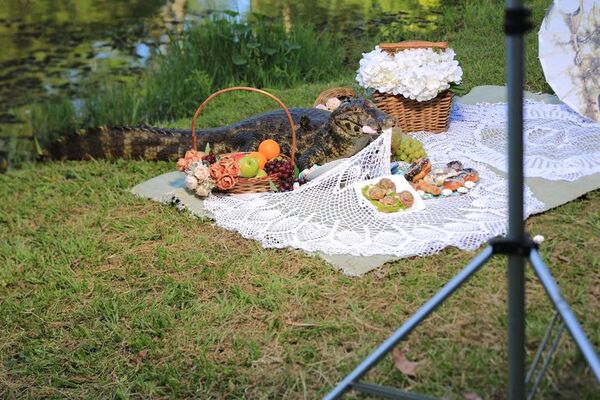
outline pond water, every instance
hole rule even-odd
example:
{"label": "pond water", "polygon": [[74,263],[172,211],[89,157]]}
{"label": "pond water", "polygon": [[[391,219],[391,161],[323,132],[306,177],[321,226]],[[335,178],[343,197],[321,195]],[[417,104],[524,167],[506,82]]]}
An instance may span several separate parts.
{"label": "pond water", "polygon": [[400,25],[406,30],[424,33],[435,29],[442,0],[303,0],[25,0],[2,0],[0,11],[0,128],[0,153],[15,152],[17,147],[24,147],[19,142],[32,142],[32,133],[28,123],[29,104],[57,94],[64,94],[75,99],[82,87],[107,80],[121,80],[134,79],[149,63],[153,56],[164,49],[170,38],[203,18],[229,10],[237,11],[241,20],[254,13],[280,18],[287,24],[311,22],[320,30],[326,29],[346,32],[350,35],[361,35]]}

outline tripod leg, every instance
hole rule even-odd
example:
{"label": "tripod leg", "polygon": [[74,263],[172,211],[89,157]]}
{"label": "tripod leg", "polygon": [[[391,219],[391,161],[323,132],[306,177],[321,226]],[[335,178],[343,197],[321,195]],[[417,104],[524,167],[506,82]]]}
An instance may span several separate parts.
{"label": "tripod leg", "polygon": [[[538,373],[536,378],[527,396],[527,400],[532,400],[536,393],[542,380],[543,379],[548,368],[559,343],[563,332],[565,328],[564,322],[561,322],[558,331],[553,340],[549,350],[547,352],[543,363],[541,369]],[[531,366],[535,368],[535,365]]]}
{"label": "tripod leg", "polygon": [[487,247],[468,264],[430,299],[411,317],[383,343],[366,359],[348,375],[329,393],[323,398],[326,400],[332,400],[340,397],[351,388],[354,383],[358,383],[361,377],[365,374],[373,367],[404,338],[423,320],[432,312],[447,298],[474,274],[492,256],[493,252],[492,247]]}
{"label": "tripod leg", "polygon": [[543,261],[538,251],[533,249],[529,255],[530,262],[536,274],[540,280],[554,306],[564,322],[573,339],[583,355],[596,378],[600,384],[600,360],[594,349],[569,306],[563,297],[558,286]]}
{"label": "tripod leg", "polygon": [[555,313],[544,335],[543,339],[533,360],[530,368],[527,374],[525,381],[526,384],[529,384],[531,380],[539,362],[545,348],[550,338],[554,328],[556,322],[560,317],[558,313]]}

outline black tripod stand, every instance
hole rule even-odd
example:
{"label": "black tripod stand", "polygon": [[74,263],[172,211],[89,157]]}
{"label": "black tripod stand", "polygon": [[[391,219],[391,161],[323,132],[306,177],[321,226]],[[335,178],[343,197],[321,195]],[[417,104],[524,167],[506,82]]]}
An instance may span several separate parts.
{"label": "black tripod stand", "polygon": [[[522,6],[522,0],[507,0],[505,25],[507,57],[506,62],[508,94],[509,218],[508,237],[490,241],[490,245],[453,278],[354,370],[339,383],[324,399],[329,400],[337,399],[350,390],[393,399],[431,399],[425,396],[406,392],[393,388],[361,382],[361,378],[371,369],[422,321],[487,262],[495,254],[508,255],[508,398],[512,400],[532,399],[543,377],[565,326],[586,360],[596,379],[600,384],[600,360],[560,291],[551,274],[543,262],[534,242],[529,239],[524,230],[523,193],[523,36],[532,26],[528,20],[530,12]],[[524,270],[526,259],[530,263],[556,310],[556,314],[546,333],[529,371],[525,375],[525,287]],[[562,321],[547,352],[546,360],[535,374],[541,357],[548,344],[558,320]]]}

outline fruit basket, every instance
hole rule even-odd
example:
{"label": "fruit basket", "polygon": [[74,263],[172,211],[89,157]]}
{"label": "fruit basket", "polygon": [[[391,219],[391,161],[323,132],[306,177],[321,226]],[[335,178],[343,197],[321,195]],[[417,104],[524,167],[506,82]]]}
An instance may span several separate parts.
{"label": "fruit basket", "polygon": [[[383,111],[390,115],[397,117],[398,121],[397,125],[405,132],[412,132],[425,131],[439,133],[447,131],[452,103],[453,93],[449,90],[445,90],[432,99],[425,101],[420,101],[409,99],[401,95],[396,95],[374,91],[373,96],[375,104]],[[441,49],[445,50],[449,45],[445,42],[407,41],[396,43],[381,43],[379,46],[381,50],[391,54],[408,49],[427,48]]]}
{"label": "fruit basket", "polygon": [[[228,92],[237,91],[242,91],[255,92],[263,95],[273,100],[279,104],[284,111],[290,124],[291,132],[291,144],[289,157],[281,154],[279,157],[289,161],[288,165],[295,166],[295,155],[297,147],[296,142],[296,129],[291,115],[288,109],[282,101],[274,95],[262,90],[250,87],[231,87],[216,92],[210,95],[197,109],[192,119],[191,129],[192,135],[192,151],[197,152],[196,120],[209,102],[216,97]],[[265,176],[249,178],[238,176],[234,183],[226,189],[220,187],[219,191],[231,194],[240,194],[255,193],[271,191],[275,185],[279,182],[279,174],[283,167],[279,168],[270,168],[271,172]],[[234,154],[224,154],[219,156],[219,162],[214,163],[210,166],[211,174],[214,178],[214,173],[230,173],[226,170],[237,170],[239,173],[239,166]],[[218,169],[223,169],[224,171],[219,172]]]}

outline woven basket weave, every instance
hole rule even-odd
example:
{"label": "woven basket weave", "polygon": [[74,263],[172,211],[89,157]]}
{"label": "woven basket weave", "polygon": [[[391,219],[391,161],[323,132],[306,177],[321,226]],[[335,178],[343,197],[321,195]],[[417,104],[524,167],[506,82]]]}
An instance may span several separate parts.
{"label": "woven basket weave", "polygon": [[[230,87],[232,88],[223,89],[212,94],[202,103],[196,111],[192,119],[191,132],[192,130],[192,149],[197,151],[197,140],[195,127],[196,120],[202,111],[211,100],[219,95],[233,91],[246,91],[259,93],[276,101],[283,109],[286,115],[291,128],[291,142],[290,157],[282,155],[282,157],[290,160],[292,164],[295,164],[296,142],[296,129],[291,115],[288,109],[280,99],[265,91],[250,87]],[[271,190],[271,183],[276,184],[279,180],[278,175],[269,175],[265,177],[251,178],[239,177],[235,185],[225,193],[234,194],[244,194],[251,193],[266,192]]]}
{"label": "woven basket weave", "polygon": [[[453,93],[447,90],[441,93],[436,97],[430,100],[421,102],[414,100],[408,99],[401,95],[395,95],[377,92],[373,94],[374,101],[378,108],[390,115],[398,118],[398,126],[406,133],[411,132],[426,131],[436,133],[446,132],[448,128]],[[406,49],[417,48],[432,48],[447,49],[447,42],[408,41],[397,43],[380,43],[381,49],[392,54]]]}
{"label": "woven basket weave", "polygon": [[329,98],[334,98],[343,99],[357,96],[356,93],[352,88],[344,87],[334,87],[321,92],[315,101],[312,107],[316,107],[319,104],[325,104]]}

